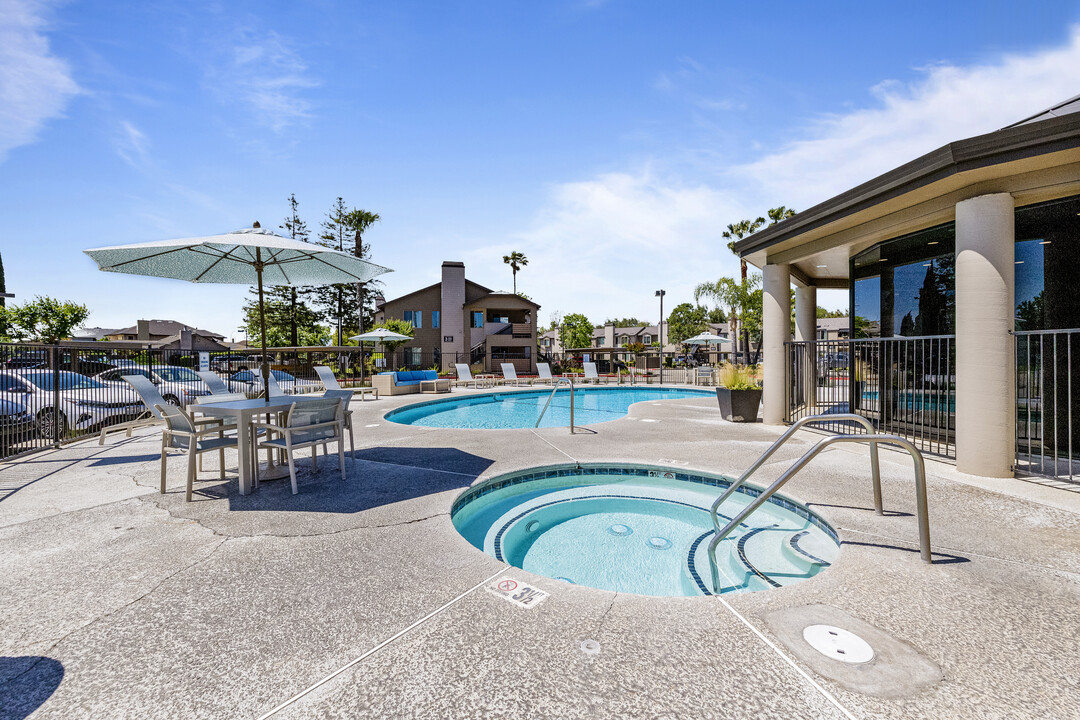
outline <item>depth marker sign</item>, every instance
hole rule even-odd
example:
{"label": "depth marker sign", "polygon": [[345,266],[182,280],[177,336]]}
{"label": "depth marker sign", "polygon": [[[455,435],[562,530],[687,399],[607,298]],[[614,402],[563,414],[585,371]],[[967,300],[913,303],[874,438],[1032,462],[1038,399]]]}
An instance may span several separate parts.
{"label": "depth marker sign", "polygon": [[505,599],[519,607],[527,609],[535,607],[548,597],[549,593],[519,581],[505,577],[496,580],[486,586],[486,590]]}

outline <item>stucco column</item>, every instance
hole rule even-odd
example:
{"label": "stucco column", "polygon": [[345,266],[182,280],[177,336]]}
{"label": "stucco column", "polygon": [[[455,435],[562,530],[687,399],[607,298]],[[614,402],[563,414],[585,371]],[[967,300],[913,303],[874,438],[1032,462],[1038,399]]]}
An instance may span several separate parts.
{"label": "stucco column", "polygon": [[[795,340],[812,343],[816,340],[817,316],[816,286],[802,287],[797,286],[795,290],[795,316],[796,320],[795,335]],[[816,347],[811,344],[806,346],[805,353],[801,354],[801,364],[799,370],[803,391],[802,395],[799,399],[808,406],[811,413],[816,406],[816,379],[815,375],[816,361]]]}
{"label": "stucco column", "polygon": [[784,343],[791,338],[790,324],[791,320],[790,276],[789,264],[766,264],[763,270],[763,307],[762,324],[763,346],[763,420],[765,424],[778,425],[784,423],[786,412],[786,360]]}
{"label": "stucco column", "polygon": [[1010,334],[1014,326],[1014,237],[1015,233],[1014,202],[1010,194],[983,195],[956,204],[956,252],[955,275],[956,329],[956,439],[957,467],[961,472],[992,477],[1011,477],[1015,443],[1015,376],[1014,341]]}

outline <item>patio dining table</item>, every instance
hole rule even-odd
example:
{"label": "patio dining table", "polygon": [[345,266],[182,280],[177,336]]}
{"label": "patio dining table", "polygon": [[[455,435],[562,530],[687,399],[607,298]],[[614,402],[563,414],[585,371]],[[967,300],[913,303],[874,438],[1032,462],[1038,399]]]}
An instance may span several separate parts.
{"label": "patio dining table", "polygon": [[241,496],[251,493],[254,478],[252,474],[258,467],[255,455],[255,445],[250,426],[256,416],[283,412],[294,404],[320,400],[322,396],[286,395],[270,398],[269,402],[262,398],[201,404],[192,407],[198,412],[209,417],[225,418],[234,420],[237,426],[238,438],[238,454],[241,459],[238,463],[239,489]]}

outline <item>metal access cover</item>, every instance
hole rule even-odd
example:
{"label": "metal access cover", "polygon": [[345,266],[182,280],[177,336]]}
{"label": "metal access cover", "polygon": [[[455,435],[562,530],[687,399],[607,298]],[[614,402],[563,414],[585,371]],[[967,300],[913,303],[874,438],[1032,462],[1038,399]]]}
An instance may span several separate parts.
{"label": "metal access cover", "polygon": [[803,631],[803,638],[813,648],[827,657],[847,663],[855,664],[871,662],[875,655],[873,648],[862,638],[848,631],[838,627],[818,624],[805,627]]}

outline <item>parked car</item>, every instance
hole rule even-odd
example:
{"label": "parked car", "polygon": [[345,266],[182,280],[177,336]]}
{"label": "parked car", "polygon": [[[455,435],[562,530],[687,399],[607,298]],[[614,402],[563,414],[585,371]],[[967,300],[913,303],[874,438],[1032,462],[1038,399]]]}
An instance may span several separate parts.
{"label": "parked car", "polygon": [[[24,404],[8,399],[0,399],[0,451],[6,450],[10,445],[27,440],[33,436],[35,423],[32,415]],[[6,382],[0,377],[0,388]]]}
{"label": "parked car", "polygon": [[256,355],[250,355],[230,354],[211,357],[210,368],[218,372],[234,372],[246,369],[256,369],[260,367],[263,360],[262,356]]}
{"label": "parked car", "polygon": [[123,380],[123,376],[137,374],[145,377],[155,384],[165,401],[178,406],[185,407],[194,402],[194,398],[211,394],[209,388],[193,369],[179,366],[153,366],[151,370],[145,366],[132,365],[108,370],[93,377],[95,379],[110,386],[130,388],[129,384]]}
{"label": "parked car", "polygon": [[[137,394],[129,388],[114,388],[94,379],[74,372],[33,369],[0,372],[0,400],[14,401],[25,406],[32,415],[39,435],[46,438],[53,437],[58,425],[59,436],[63,437],[70,430],[90,431],[105,424],[136,418],[145,409]],[[58,392],[54,391],[54,379],[58,379]],[[58,395],[59,404],[54,403]]]}
{"label": "parked car", "polygon": [[[88,376],[114,367],[114,363],[102,353],[89,353],[69,350],[65,350],[58,355],[59,366],[61,370],[74,371]],[[32,350],[14,355],[2,364],[9,369],[44,369],[50,367],[50,352],[45,350]]]}
{"label": "parked car", "polygon": [[[272,375],[284,393],[291,394],[321,391],[323,387],[321,382],[309,380],[298,379],[290,373],[280,370],[271,370]],[[260,371],[243,370],[228,377],[227,384],[231,392],[244,392],[253,396],[257,395],[262,392],[262,379]]]}

